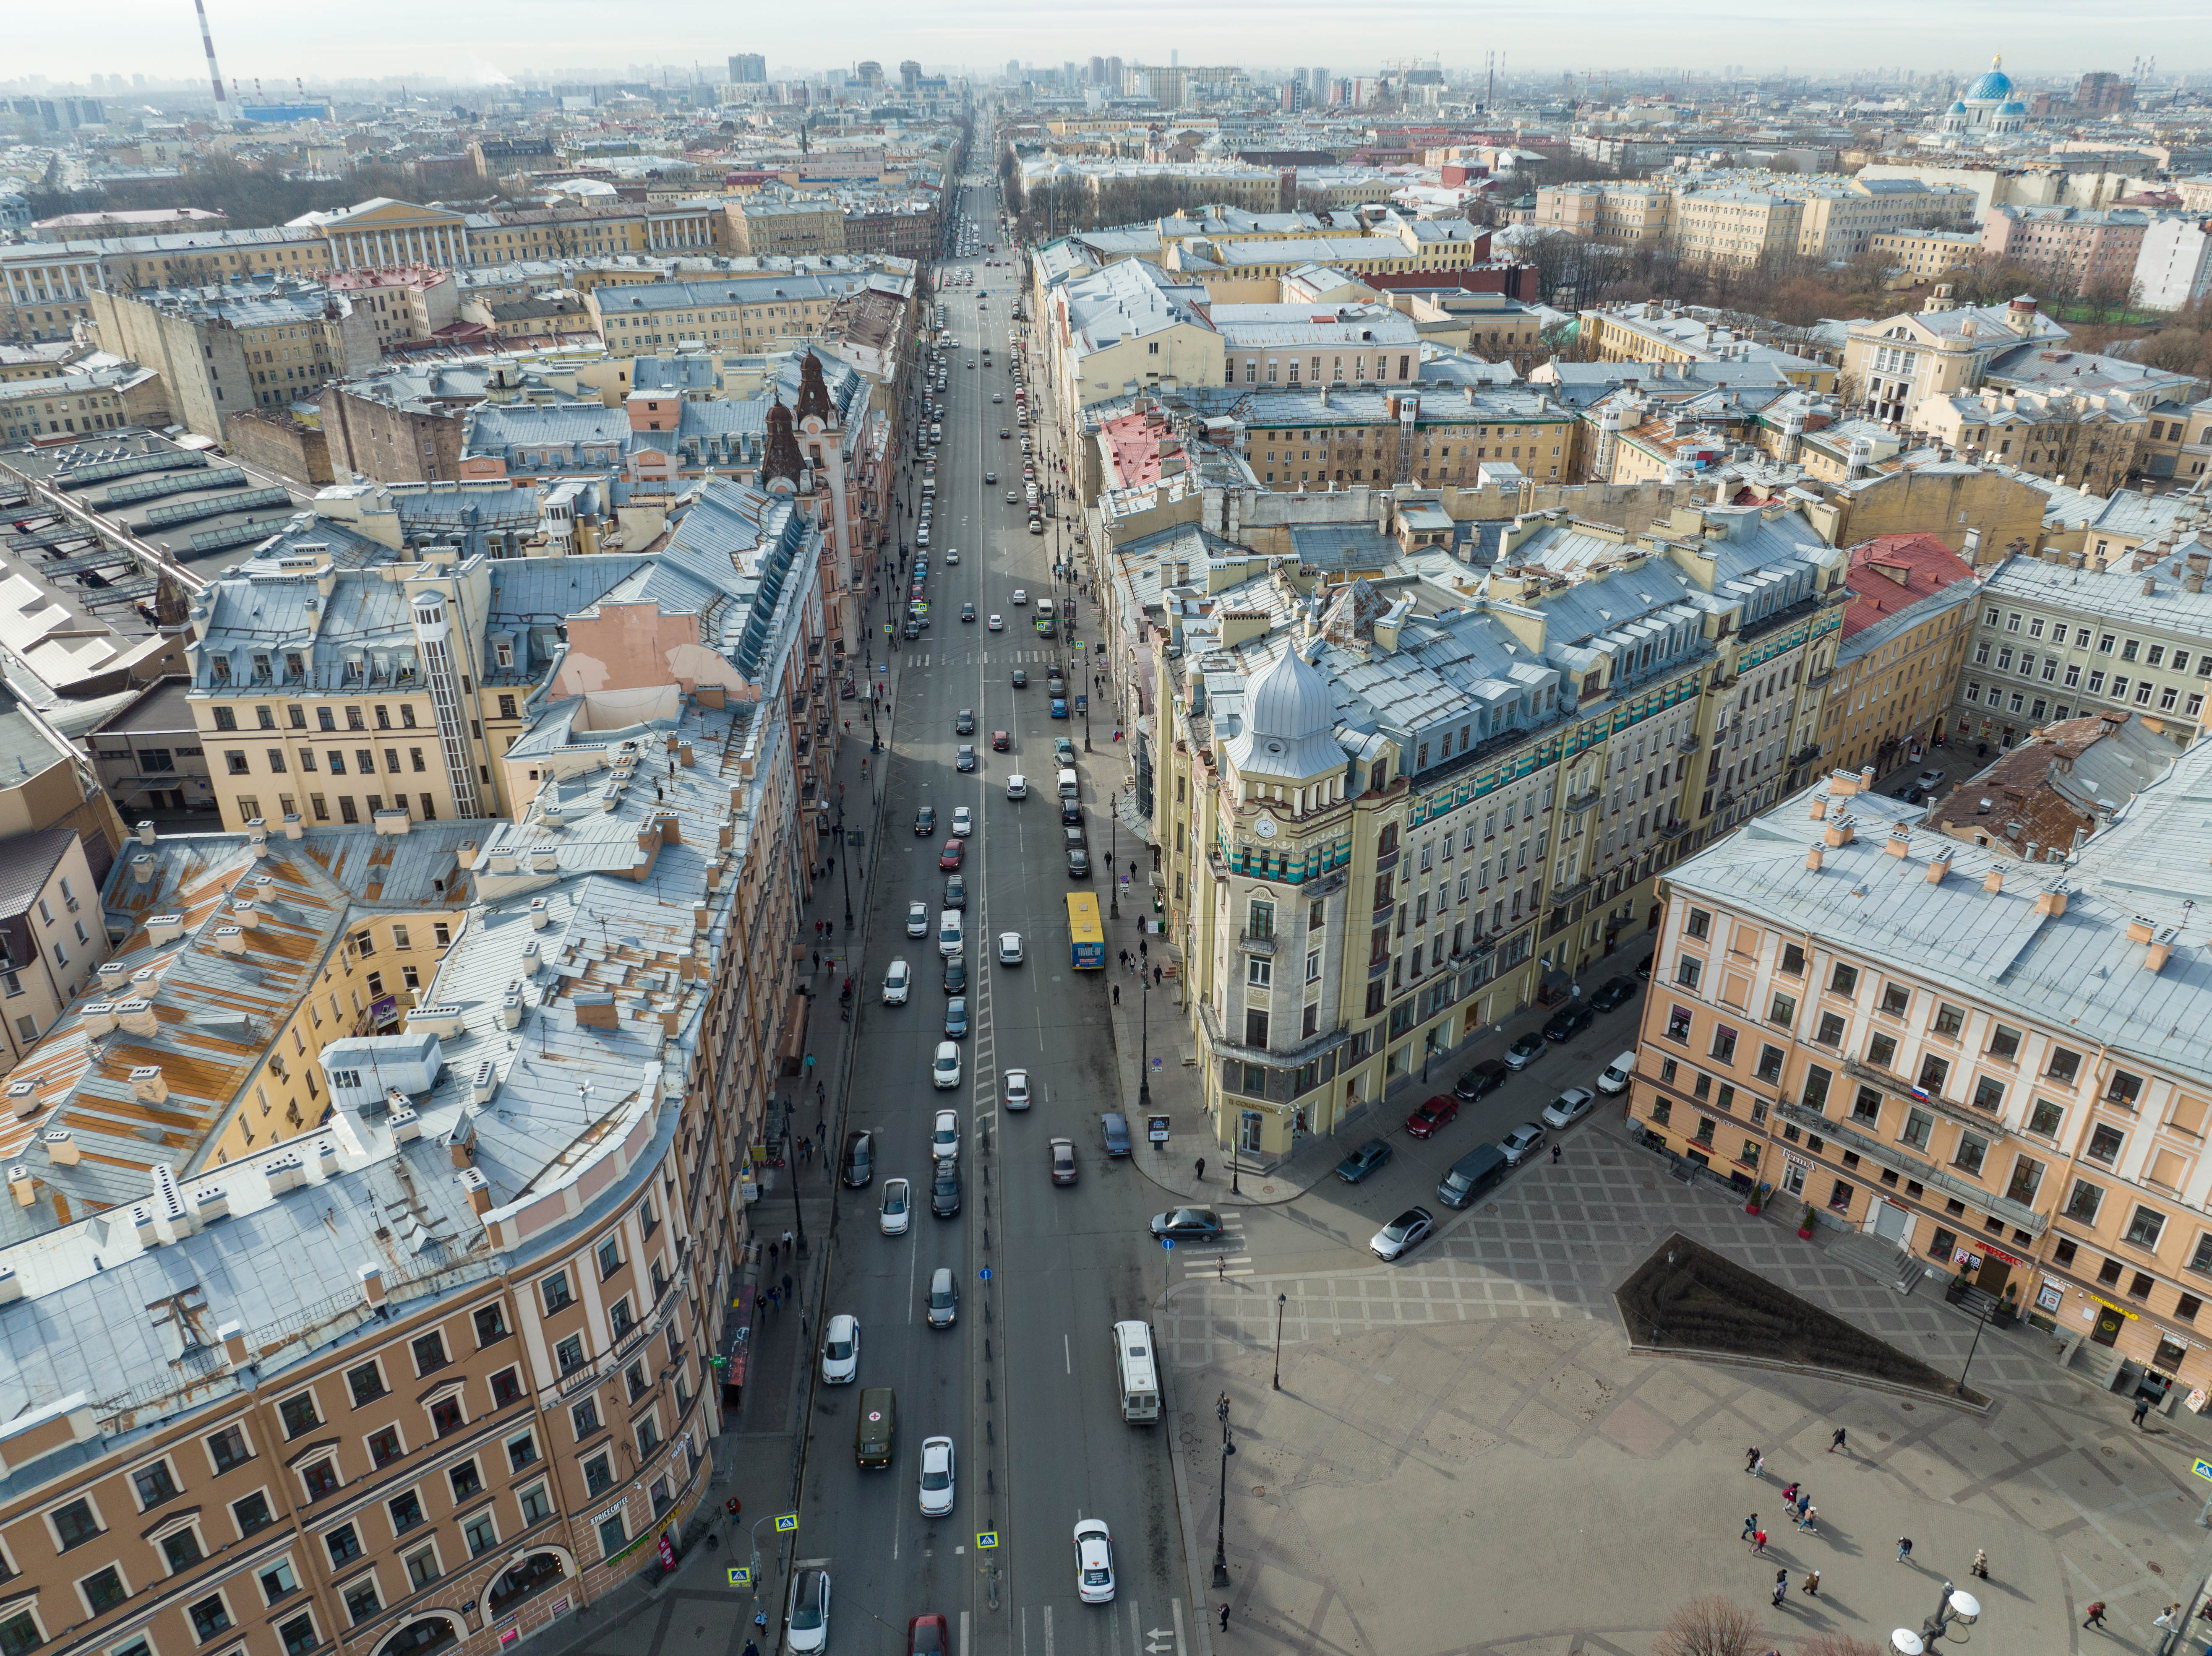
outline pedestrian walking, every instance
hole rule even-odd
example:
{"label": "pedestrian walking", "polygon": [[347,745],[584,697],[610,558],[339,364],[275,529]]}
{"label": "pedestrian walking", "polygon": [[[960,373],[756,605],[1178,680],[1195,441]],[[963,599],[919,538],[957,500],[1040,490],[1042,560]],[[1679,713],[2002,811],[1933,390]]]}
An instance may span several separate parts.
{"label": "pedestrian walking", "polygon": [[1562,1151],[1562,1146],[1556,1142],[1552,1145],[1550,1161],[1556,1165],[1561,1158]]}
{"label": "pedestrian walking", "polygon": [[1845,1428],[1839,1426],[1835,1429],[1827,1453],[1832,1453],[1842,1449],[1845,1449],[1847,1445],[1847,1433]]}
{"label": "pedestrian walking", "polygon": [[1748,1446],[1745,1451],[1746,1459],[1744,1471],[1747,1475],[1753,1474],[1760,1458],[1760,1450],[1755,1446]]}
{"label": "pedestrian walking", "polygon": [[1231,1607],[1224,1604],[1219,1607],[1219,1625],[1222,1631],[1225,1631],[1229,1623]]}
{"label": "pedestrian walking", "polygon": [[1763,1453],[1758,1453],[1750,1470],[1754,1476],[1763,1477],[1765,1463]]}
{"label": "pedestrian walking", "polygon": [[821,970],[821,957],[818,949],[812,952],[813,970],[817,973]]}
{"label": "pedestrian walking", "polygon": [[2087,1608],[2087,1617],[2081,1626],[2085,1629],[2093,1627],[2102,1628],[2106,1606],[2104,1601],[2100,1600],[2092,1602]]}
{"label": "pedestrian walking", "polygon": [[758,1647],[756,1642],[749,1638],[746,1641],[742,1656],[759,1656]]}
{"label": "pedestrian walking", "polygon": [[1747,1516],[1744,1524],[1741,1539],[1749,1540],[1756,1534],[1758,1528],[1758,1515],[1754,1513]]}
{"label": "pedestrian walking", "polygon": [[791,1250],[793,1240],[793,1234],[789,1229],[783,1233],[781,1240],[783,1247],[787,1253]]}
{"label": "pedestrian walking", "polygon": [[754,1306],[757,1320],[764,1317],[767,1307],[767,1300],[764,1293],[757,1291],[754,1296]]}
{"label": "pedestrian walking", "polygon": [[2179,1618],[2178,1614],[2182,1607],[2177,1603],[2170,1603],[2154,1620],[2154,1625],[2162,1629],[2172,1628]]}
{"label": "pedestrian walking", "polygon": [[1808,1573],[1801,1590],[1805,1596],[1817,1598],[1820,1579],[1820,1572],[1815,1568]]}
{"label": "pedestrian walking", "polygon": [[1908,1562],[1912,1550],[1914,1542],[1909,1538],[1899,1538],[1895,1562]]}
{"label": "pedestrian walking", "polygon": [[1119,951],[1117,958],[1119,962],[1126,968],[1128,961],[1128,951],[1124,948]]}
{"label": "pedestrian walking", "polygon": [[[1978,1579],[1988,1580],[1988,1573],[1986,1550],[1978,1549],[1970,1568],[1970,1574]],[[2209,1601],[2207,1608],[2212,1611],[2212,1601]]]}
{"label": "pedestrian walking", "polygon": [[1799,1531],[1817,1533],[1817,1508],[1808,1501],[1802,1509],[1796,1527]]}
{"label": "pedestrian walking", "polygon": [[787,1272],[782,1276],[781,1285],[782,1295],[787,1300],[795,1302],[795,1295],[793,1289],[793,1277]]}
{"label": "pedestrian walking", "polygon": [[1797,1514],[1802,1520],[1808,1512],[1814,1510],[1808,1492],[1801,1491],[1796,1504]]}
{"label": "pedestrian walking", "polygon": [[2142,1428],[2150,1405],[2150,1401],[2147,1397],[2138,1396],[2135,1402],[2132,1415],[2132,1424],[2139,1429]]}
{"label": "pedestrian walking", "polygon": [[1196,1159],[1195,1167],[1195,1174],[1198,1180],[1202,1182],[1205,1177],[1206,1163],[1206,1158],[1200,1157]]}
{"label": "pedestrian walking", "polygon": [[1118,1007],[1119,1002],[1119,985],[1112,985],[1112,1004],[1115,1007]]}
{"label": "pedestrian walking", "polygon": [[1784,1604],[1788,1589],[1788,1573],[1785,1566],[1778,1571],[1772,1591],[1772,1604],[1778,1608]]}
{"label": "pedestrian walking", "polygon": [[1153,976],[1155,986],[1160,986],[1163,978],[1163,968],[1158,965],[1155,964],[1153,968]]}
{"label": "pedestrian walking", "polygon": [[781,1292],[780,1289],[772,1285],[769,1291],[769,1307],[772,1312],[780,1311],[782,1304]]}
{"label": "pedestrian walking", "polygon": [[1225,1281],[1225,1271],[1226,1259],[1225,1255],[1217,1256],[1218,1279]]}
{"label": "pedestrian walking", "polygon": [[1752,1556],[1764,1556],[1768,1538],[1768,1534],[1763,1528],[1754,1532]]}
{"label": "pedestrian walking", "polygon": [[1794,1480],[1784,1489],[1781,1497],[1786,1507],[1794,1507],[1801,1488],[1800,1483]]}

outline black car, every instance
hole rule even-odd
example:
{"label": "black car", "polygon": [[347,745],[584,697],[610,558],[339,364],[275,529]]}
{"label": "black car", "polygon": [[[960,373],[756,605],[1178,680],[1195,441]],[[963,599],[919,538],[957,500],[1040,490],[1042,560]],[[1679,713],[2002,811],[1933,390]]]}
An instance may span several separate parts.
{"label": "black car", "polygon": [[843,1152],[842,1180],[848,1187],[860,1188],[868,1186],[872,1180],[872,1137],[868,1131],[854,1131],[848,1134]]}
{"label": "black car", "polygon": [[945,992],[950,995],[963,995],[968,992],[968,977],[963,955],[956,955],[945,958],[944,964],[943,984]]}
{"label": "black car", "polygon": [[1083,813],[1079,800],[1064,798],[1060,803],[1060,821],[1064,827],[1081,827],[1083,823]]}
{"label": "black car", "polygon": [[963,743],[958,745],[956,755],[956,769],[962,773],[973,773],[977,768],[977,756],[973,743]]}
{"label": "black car", "polygon": [[1367,1141],[1358,1147],[1339,1163],[1334,1170],[1339,1178],[1348,1184],[1358,1184],[1390,1159],[1393,1154],[1392,1147],[1377,1137]]}
{"label": "black car", "polygon": [[1590,1005],[1598,1011],[1610,1011],[1630,1002],[1639,992],[1636,980],[1624,975],[1608,979],[1591,997]]}
{"label": "black car", "polygon": [[1474,1101],[1501,1086],[1510,1078],[1512,1072],[1505,1064],[1497,1059],[1485,1059],[1476,1064],[1461,1076],[1454,1087],[1454,1095],[1463,1101]]}
{"label": "black car", "polygon": [[1554,1014],[1543,1026],[1542,1033],[1545,1039],[1554,1043],[1563,1043],[1589,1027],[1595,1019],[1595,1011],[1589,1004],[1571,1002]]}
{"label": "black car", "polygon": [[921,629],[921,625],[914,620],[908,619],[903,625],[902,635],[905,640],[911,641],[920,639]]}
{"label": "black car", "polygon": [[918,809],[914,823],[914,833],[921,837],[930,837],[934,835],[936,821],[933,806],[926,805]]}
{"label": "black car", "polygon": [[963,709],[957,714],[955,723],[956,735],[972,735],[976,728],[975,714],[969,709]]}
{"label": "black car", "polygon": [[940,1161],[936,1163],[932,1186],[931,1204],[933,1215],[942,1219],[957,1216],[961,1210],[962,1192],[957,1161]]}
{"label": "black car", "polygon": [[947,877],[945,886],[943,907],[964,911],[967,905],[967,896],[963,874],[955,873]]}
{"label": "black car", "polygon": [[1028,683],[1028,677],[1025,669],[1017,667],[1012,670],[1012,687],[1018,689],[1026,688]]}
{"label": "black car", "polygon": [[1219,1240],[1224,1229],[1218,1216],[1212,1210],[1186,1208],[1155,1215],[1149,1222],[1150,1233],[1157,1239],[1197,1241]]}
{"label": "black car", "polygon": [[1646,955],[1639,962],[1634,974],[1638,978],[1648,980],[1650,977],[1653,963],[1653,955]]}
{"label": "black car", "polygon": [[1068,875],[1071,879],[1087,880],[1091,877],[1091,865],[1086,849],[1074,847],[1066,852]]}
{"label": "black car", "polygon": [[974,604],[970,603],[963,604],[960,618],[963,622],[975,622],[978,616]]}

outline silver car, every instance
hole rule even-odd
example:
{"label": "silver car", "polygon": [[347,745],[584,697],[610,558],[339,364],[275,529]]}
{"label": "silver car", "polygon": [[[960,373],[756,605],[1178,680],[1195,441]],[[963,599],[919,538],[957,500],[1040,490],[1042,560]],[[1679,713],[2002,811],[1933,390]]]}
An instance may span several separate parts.
{"label": "silver car", "polygon": [[1542,1122],[1554,1128],[1565,1128],[1577,1121],[1590,1110],[1595,1101],[1595,1095],[1590,1089],[1581,1088],[1568,1088],[1541,1112]]}
{"label": "silver car", "polygon": [[1545,1131],[1534,1122],[1522,1124],[1500,1137],[1498,1145],[1509,1167],[1516,1167],[1534,1155],[1546,1140]]}

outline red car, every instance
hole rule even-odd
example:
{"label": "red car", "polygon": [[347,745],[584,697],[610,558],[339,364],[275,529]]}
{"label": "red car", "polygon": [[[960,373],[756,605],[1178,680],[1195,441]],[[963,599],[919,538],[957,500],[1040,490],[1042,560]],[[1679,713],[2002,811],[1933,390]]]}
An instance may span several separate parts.
{"label": "red car", "polygon": [[956,837],[947,839],[940,855],[939,863],[940,870],[950,871],[958,870],[961,866],[964,852],[964,840]]}
{"label": "red car", "polygon": [[991,744],[993,750],[1003,752],[1010,750],[1011,743],[1010,733],[1003,730],[994,730],[991,735]]}
{"label": "red car", "polygon": [[939,1614],[924,1614],[910,1620],[908,1638],[908,1656],[950,1656],[952,1649],[947,1617]]}
{"label": "red car", "polygon": [[1441,1127],[1454,1121],[1461,1107],[1458,1101],[1448,1095],[1439,1095],[1430,1099],[1418,1107],[1407,1119],[1405,1125],[1409,1136],[1417,1139],[1428,1139]]}

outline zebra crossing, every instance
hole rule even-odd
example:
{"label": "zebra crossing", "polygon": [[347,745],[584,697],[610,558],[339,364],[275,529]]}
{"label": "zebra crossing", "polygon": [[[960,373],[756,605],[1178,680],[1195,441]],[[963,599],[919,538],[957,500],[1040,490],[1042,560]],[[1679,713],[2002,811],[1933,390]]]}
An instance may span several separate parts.
{"label": "zebra crossing", "polygon": [[1255,1273],[1244,1228],[1244,1215],[1238,1210],[1218,1211],[1223,1228],[1220,1238],[1215,1242],[1188,1241],[1177,1243],[1177,1253],[1184,1255],[1184,1269],[1190,1276],[1246,1277]]}
{"label": "zebra crossing", "polygon": [[1060,652],[1048,648],[936,652],[922,652],[908,655],[908,665],[922,669],[934,665],[991,665],[995,662],[1001,664],[1018,665],[1043,664],[1064,661]]}

